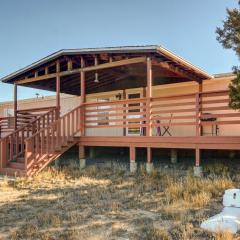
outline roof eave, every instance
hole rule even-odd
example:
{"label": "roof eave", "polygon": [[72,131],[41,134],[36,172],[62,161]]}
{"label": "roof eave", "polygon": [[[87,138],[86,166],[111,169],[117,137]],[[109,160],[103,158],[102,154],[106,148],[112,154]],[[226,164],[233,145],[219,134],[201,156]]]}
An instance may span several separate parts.
{"label": "roof eave", "polygon": [[129,52],[143,51],[146,52],[156,52],[159,46],[155,45],[150,45],[148,46],[134,46],[118,47],[114,47],[94,48],[74,49],[64,49],[60,50],[41,59],[31,64],[12,73],[0,79],[0,81],[1,81],[6,83],[8,81],[12,78],[17,76],[18,74],[22,74],[47,62],[63,55],[72,55],[81,54],[96,53],[94,54],[106,52],[111,53],[119,53],[128,51]]}
{"label": "roof eave", "polygon": [[63,55],[69,55],[84,54],[95,53],[95,54],[107,52],[108,53],[122,53],[126,52],[130,53],[135,52],[141,52],[160,53],[174,60],[179,62],[187,67],[188,67],[204,77],[208,79],[214,77],[201,69],[197,67],[180,57],[168,50],[158,45],[149,45],[147,46],[136,46],[114,47],[95,48],[73,49],[63,49],[47,56],[25,67],[18,70],[0,79],[1,82],[7,83],[13,78],[30,70],[55,59]]}

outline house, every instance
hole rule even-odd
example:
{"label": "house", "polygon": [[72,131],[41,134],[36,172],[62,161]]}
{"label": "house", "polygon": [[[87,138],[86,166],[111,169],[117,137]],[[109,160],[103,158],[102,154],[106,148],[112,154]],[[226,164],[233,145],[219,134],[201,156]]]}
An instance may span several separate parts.
{"label": "house", "polygon": [[[5,131],[9,131],[0,140],[1,151],[0,172],[4,174],[30,176],[40,171],[74,145],[79,145],[80,168],[85,167],[85,146],[100,146],[129,147],[130,168],[132,172],[136,171],[136,148],[143,147],[147,149],[147,159],[146,168],[149,173],[152,169],[152,148],[165,148],[172,149],[172,154],[176,155],[176,149],[195,149],[195,174],[200,174],[201,153],[202,149],[215,149],[238,150],[240,146],[240,113],[229,108],[228,85],[235,76],[231,74],[217,75],[213,76],[209,74],[166,49],[160,46],[137,46],[133,47],[122,47],[87,49],[77,49],[61,50],[3,78],[2,82],[14,85],[14,96],[12,116],[5,116],[0,123]],[[50,104],[45,104],[45,101],[39,102],[32,107],[18,108],[17,91],[18,86],[24,86],[56,92],[55,100]],[[65,99],[60,97],[60,94],[72,95],[74,100],[73,108],[69,109],[65,107]]]}

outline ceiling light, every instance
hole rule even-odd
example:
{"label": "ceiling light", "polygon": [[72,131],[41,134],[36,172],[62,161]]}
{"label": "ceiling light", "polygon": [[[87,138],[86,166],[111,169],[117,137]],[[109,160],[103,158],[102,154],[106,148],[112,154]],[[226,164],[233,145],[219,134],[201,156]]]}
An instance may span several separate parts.
{"label": "ceiling light", "polygon": [[98,73],[96,71],[95,76],[94,83],[99,83]]}

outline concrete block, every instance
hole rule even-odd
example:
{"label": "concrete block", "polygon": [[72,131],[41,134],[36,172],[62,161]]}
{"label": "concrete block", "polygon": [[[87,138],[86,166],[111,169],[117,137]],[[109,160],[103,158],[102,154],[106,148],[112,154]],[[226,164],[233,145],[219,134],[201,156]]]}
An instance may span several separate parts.
{"label": "concrete block", "polygon": [[137,170],[137,163],[134,161],[130,161],[130,171],[131,173],[135,173]]}
{"label": "concrete block", "polygon": [[84,169],[86,166],[86,159],[80,159],[80,169]]}
{"label": "concrete block", "polygon": [[193,171],[194,169],[193,173],[194,171],[194,176],[197,177],[202,177],[203,176],[202,167],[198,166],[194,166],[194,167]]}
{"label": "concrete block", "polygon": [[153,163],[151,162],[147,162],[146,165],[146,171],[148,174],[152,173],[154,166],[153,168]]}

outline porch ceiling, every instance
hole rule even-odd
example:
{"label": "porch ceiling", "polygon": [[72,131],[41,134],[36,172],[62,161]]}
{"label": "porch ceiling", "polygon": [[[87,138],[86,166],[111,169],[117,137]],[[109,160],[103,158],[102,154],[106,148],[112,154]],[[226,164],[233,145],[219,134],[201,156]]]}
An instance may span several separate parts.
{"label": "porch ceiling", "polygon": [[82,69],[81,62],[84,58],[85,63],[85,67],[95,67],[99,65],[100,69],[97,70],[99,82],[94,82],[96,71],[89,69],[86,73],[86,93],[91,93],[146,86],[146,62],[140,62],[125,64],[113,67],[108,67],[101,69],[101,66],[110,64],[116,62],[120,62],[129,59],[137,59],[143,57],[151,57],[153,60],[153,85],[157,85],[166,83],[188,81],[200,81],[204,79],[211,78],[212,76],[203,71],[163,48],[158,46],[146,46],[142,47],[129,47],[113,48],[91,49],[62,50],[45,58],[1,79],[4,83],[16,83],[25,86],[39,89],[55,91],[56,87],[55,75],[61,73],[61,92],[69,94],[80,95],[80,76],[79,71]]}

